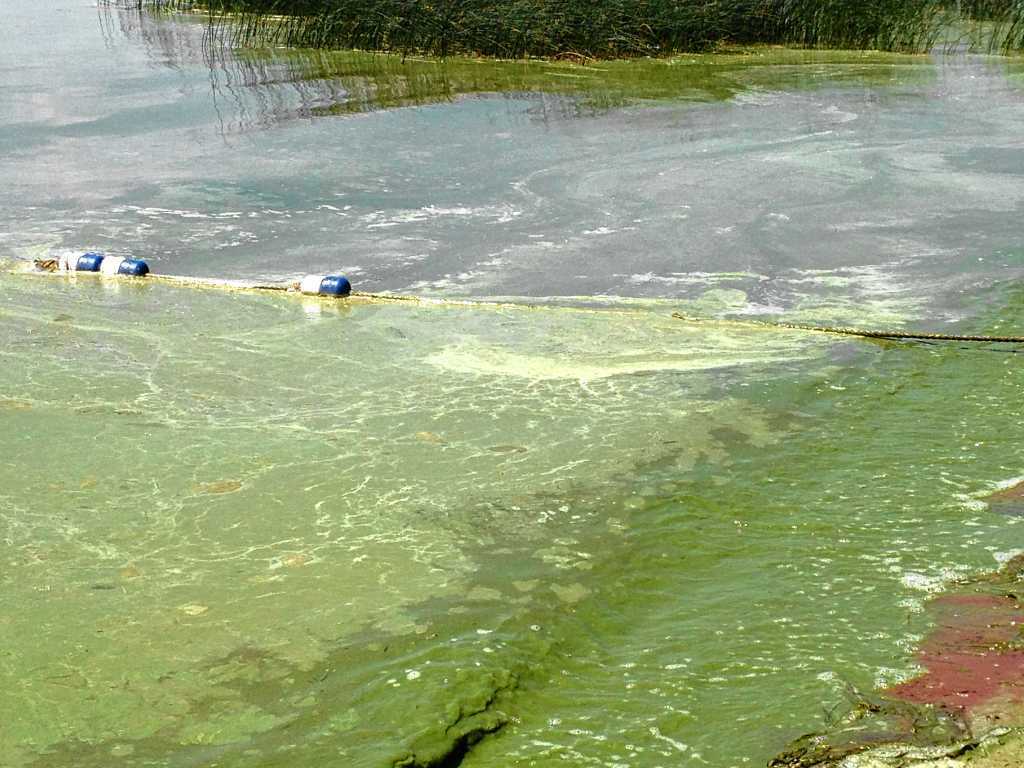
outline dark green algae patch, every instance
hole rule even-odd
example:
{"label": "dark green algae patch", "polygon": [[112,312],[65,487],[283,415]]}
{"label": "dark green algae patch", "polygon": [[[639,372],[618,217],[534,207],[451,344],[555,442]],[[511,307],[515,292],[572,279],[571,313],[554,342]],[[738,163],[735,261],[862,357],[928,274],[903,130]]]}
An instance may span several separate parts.
{"label": "dark green algae patch", "polygon": [[[924,671],[914,678],[870,696],[849,687],[850,707],[826,732],[803,735],[769,763],[769,768],[954,768],[960,765],[982,768],[1010,768],[1024,763],[1024,555],[1017,555],[996,572],[960,582],[951,592],[934,598],[927,607],[936,624],[917,650],[917,661]],[[1001,503],[1022,496],[1023,483],[990,495],[989,503]]]}

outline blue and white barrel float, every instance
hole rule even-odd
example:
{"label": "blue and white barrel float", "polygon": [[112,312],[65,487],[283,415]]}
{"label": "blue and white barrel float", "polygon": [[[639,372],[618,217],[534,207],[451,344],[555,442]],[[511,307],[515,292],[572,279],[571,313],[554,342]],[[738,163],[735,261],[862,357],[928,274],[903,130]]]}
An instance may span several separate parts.
{"label": "blue and white barrel float", "polygon": [[98,272],[104,275],[141,277],[146,275],[149,271],[148,265],[143,260],[118,257],[109,257],[97,252],[89,252],[82,254],[62,254],[58,261],[59,271],[76,272]]}
{"label": "blue and white barrel float", "polygon": [[102,254],[95,252],[88,252],[83,254],[73,253],[66,253],[61,255],[58,260],[58,267],[60,271],[74,272],[75,271],[98,272],[104,259]]}
{"label": "blue and white barrel float", "polygon": [[352,290],[350,282],[344,275],[307,275],[300,280],[299,288],[300,292],[306,295],[313,295],[337,297],[348,296]]}
{"label": "blue and white barrel float", "polygon": [[100,265],[99,272],[104,275],[113,276],[121,276],[142,277],[149,273],[149,268],[147,264],[144,260],[116,257],[105,257]]}

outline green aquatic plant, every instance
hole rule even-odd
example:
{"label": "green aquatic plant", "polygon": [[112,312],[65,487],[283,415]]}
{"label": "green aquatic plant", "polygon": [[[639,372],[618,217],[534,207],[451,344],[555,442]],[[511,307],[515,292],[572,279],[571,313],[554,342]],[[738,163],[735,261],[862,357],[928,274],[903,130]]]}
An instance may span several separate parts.
{"label": "green aquatic plant", "polygon": [[859,3],[851,3],[846,0],[782,0],[778,3],[779,15],[779,35],[783,41],[816,47],[837,47],[861,49],[924,51],[933,47],[938,40],[944,27],[950,20],[950,12],[944,3],[933,0],[905,0],[901,2],[889,2],[885,0],[871,0]]}
{"label": "green aquatic plant", "polygon": [[440,60],[422,57],[372,54],[358,51],[295,50],[291,51],[245,51],[232,62],[232,82],[265,89],[296,83],[307,89],[323,83],[325,96],[309,108],[312,114],[360,112],[375,109],[427,104],[456,99],[465,95],[494,93],[570,95],[575,98],[541,101],[538,107],[547,110],[571,110],[572,117],[639,101],[682,99],[693,101],[719,101],[769,82],[773,87],[810,88],[818,86],[823,67],[837,80],[862,85],[930,81],[935,72],[923,58],[896,54],[838,51],[799,51],[783,47],[669,58],[650,58],[580,64],[563,61],[498,61],[460,56]]}
{"label": "green aquatic plant", "polygon": [[[587,3],[571,0],[123,0],[133,7],[173,11],[207,11],[212,28],[238,46],[284,46],[421,52],[443,56],[459,53],[510,58],[528,57],[609,58],[705,50],[723,43],[781,43],[830,48],[871,49],[920,52],[932,48],[956,20],[958,9],[952,0],[602,0]],[[1020,16],[1020,0],[972,0],[963,11],[986,19],[1005,7]]]}
{"label": "green aquatic plant", "polygon": [[971,17],[976,23],[974,28],[975,36],[975,47],[992,52],[1009,53],[1024,50],[1024,0],[967,0],[967,9]]}

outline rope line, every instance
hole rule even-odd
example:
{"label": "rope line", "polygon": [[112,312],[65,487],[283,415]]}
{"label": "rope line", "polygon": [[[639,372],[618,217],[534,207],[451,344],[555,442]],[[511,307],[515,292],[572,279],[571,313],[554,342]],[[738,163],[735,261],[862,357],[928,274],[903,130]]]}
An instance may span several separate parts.
{"label": "rope line", "polygon": [[685,315],[675,312],[671,317],[690,323],[724,323],[736,325],[747,325],[765,328],[771,328],[879,339],[974,342],[987,343],[1024,343],[1024,336],[966,335],[892,330],[876,330],[841,327],[821,326],[774,321],[742,320],[712,320]]}

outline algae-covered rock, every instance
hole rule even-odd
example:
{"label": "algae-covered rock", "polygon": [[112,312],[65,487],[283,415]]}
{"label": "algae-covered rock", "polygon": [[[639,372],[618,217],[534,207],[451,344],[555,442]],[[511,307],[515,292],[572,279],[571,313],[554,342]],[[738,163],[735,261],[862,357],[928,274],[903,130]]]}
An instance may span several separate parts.
{"label": "algae-covered rock", "polygon": [[970,739],[947,746],[917,747],[901,743],[893,743],[864,749],[857,753],[845,756],[831,755],[820,755],[818,760],[808,754],[805,762],[778,763],[774,761],[769,765],[796,766],[803,768],[1019,768],[1024,765],[1024,729],[998,729],[979,739]]}
{"label": "algae-covered rock", "polygon": [[877,764],[899,766],[914,764],[898,762],[904,758],[916,760],[940,758],[955,753],[969,743],[969,736],[962,720],[939,709],[862,693],[850,686],[847,692],[852,704],[845,716],[837,720],[827,732],[807,734],[797,739],[783,752],[768,763],[769,768],[843,768],[874,765],[869,760],[892,759],[897,761]]}
{"label": "algae-covered rock", "polygon": [[471,747],[487,735],[499,731],[509,720],[509,716],[499,709],[500,699],[515,688],[518,682],[516,675],[505,670],[497,670],[484,675],[479,682],[480,687],[477,693],[460,702],[452,702],[445,714],[445,719],[438,728],[432,728],[414,738],[408,752],[395,759],[393,763],[394,768],[441,768],[458,765]]}

